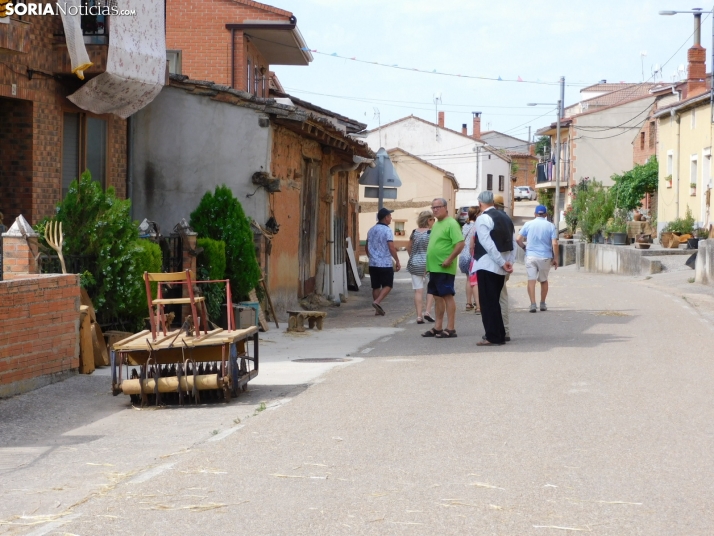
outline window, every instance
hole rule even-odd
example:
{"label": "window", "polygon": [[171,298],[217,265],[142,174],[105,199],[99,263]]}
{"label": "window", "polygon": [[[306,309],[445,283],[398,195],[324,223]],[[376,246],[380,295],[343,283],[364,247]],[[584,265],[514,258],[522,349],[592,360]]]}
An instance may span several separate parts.
{"label": "window", "polygon": [[644,131],[640,133],[640,150],[644,150],[645,146],[645,133]]}
{"label": "window", "polygon": [[395,221],[395,228],[394,232],[395,236],[405,236],[405,221]]}
{"label": "window", "polygon": [[670,176],[673,174],[673,155],[671,151],[668,151],[667,158],[667,175]]}
{"label": "window", "polygon": [[102,119],[88,116],[82,113],[64,113],[63,120],[62,166],[62,196],[65,196],[72,181],[76,179],[87,168],[90,172],[93,179],[105,187],[106,183],[107,151],[107,139],[108,135],[107,122]]}
{"label": "window", "polygon": [[181,74],[181,50],[167,50],[167,60],[169,72],[171,74]]}
{"label": "window", "polygon": [[690,159],[690,186],[695,189],[698,182],[698,162],[697,155],[692,155]]}
{"label": "window", "polygon": [[649,124],[649,147],[650,149],[655,148],[656,142],[656,124],[653,120]]}
{"label": "window", "polygon": [[691,129],[695,129],[696,127],[696,109],[692,109],[691,114]]}
{"label": "window", "polygon": [[504,191],[504,184],[505,182],[504,177],[503,175],[499,175],[498,188],[500,192]]}
{"label": "window", "polygon": [[491,191],[492,189],[493,191],[493,175],[491,174],[487,174],[487,190]]}

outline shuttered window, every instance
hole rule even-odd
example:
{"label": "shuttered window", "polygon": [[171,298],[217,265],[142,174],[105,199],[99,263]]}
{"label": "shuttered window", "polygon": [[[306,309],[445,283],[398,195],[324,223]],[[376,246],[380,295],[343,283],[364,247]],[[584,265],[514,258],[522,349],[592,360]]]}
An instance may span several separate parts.
{"label": "shuttered window", "polygon": [[487,174],[487,190],[491,191],[492,189],[493,191],[493,175],[491,174]]}
{"label": "shuttered window", "polygon": [[93,179],[97,181],[103,186],[105,186],[106,172],[107,144],[107,123],[105,120],[88,117],[86,130],[87,134],[86,141],[86,167],[91,173]]}
{"label": "shuttered window", "polygon": [[72,181],[78,177],[79,173],[79,142],[80,114],[76,113],[64,113],[63,132],[62,161],[62,198],[66,195]]}
{"label": "shuttered window", "polygon": [[505,184],[505,180],[504,176],[500,175],[499,176],[499,185],[498,187],[499,191],[504,191]]}

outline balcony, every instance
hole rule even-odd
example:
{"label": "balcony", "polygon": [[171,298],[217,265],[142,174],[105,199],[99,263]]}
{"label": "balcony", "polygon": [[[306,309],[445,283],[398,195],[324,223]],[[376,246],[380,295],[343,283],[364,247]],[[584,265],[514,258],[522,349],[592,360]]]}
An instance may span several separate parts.
{"label": "balcony", "polygon": [[[84,72],[85,77],[93,77],[106,71],[109,33],[109,17],[101,16],[82,16],[82,31],[87,52],[93,65]],[[55,34],[54,53],[54,74],[65,75],[72,75],[71,63],[64,33]]]}
{"label": "balcony", "polygon": [[8,53],[13,54],[28,53],[30,50],[30,33],[31,25],[27,22],[14,19],[10,19],[9,24],[0,24],[0,53]]}

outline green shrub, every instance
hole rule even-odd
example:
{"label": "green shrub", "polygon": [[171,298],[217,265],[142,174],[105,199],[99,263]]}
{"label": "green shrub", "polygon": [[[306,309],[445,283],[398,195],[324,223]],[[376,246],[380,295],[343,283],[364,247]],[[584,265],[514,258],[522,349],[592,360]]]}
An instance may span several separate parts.
{"label": "green shrub", "polygon": [[537,194],[538,202],[539,204],[544,205],[547,209],[548,218],[552,219],[554,212],[554,192],[546,189],[539,189]]}
{"label": "green shrub", "polygon": [[[137,300],[137,306],[136,308],[138,313],[144,315],[148,314],[145,286],[143,282],[143,276],[144,272],[155,273],[160,273],[162,270],[162,252],[159,245],[148,240],[142,239],[137,239],[135,246],[135,251],[137,271],[141,274],[142,282],[141,295]],[[157,290],[157,283],[151,283],[152,296],[156,298]]]}
{"label": "green shrub", "polygon": [[[63,251],[65,255],[87,255],[97,259],[87,274],[83,274],[83,282],[102,322],[126,322],[133,327],[140,327],[142,318],[146,315],[146,302],[142,271],[161,271],[160,250],[158,268],[155,262],[158,247],[147,246],[145,241],[139,241],[137,225],[130,218],[130,201],[116,198],[114,188],[108,187],[105,192],[99,183],[92,180],[89,171],[85,171],[78,180],[72,182],[66,196],[58,205],[55,219],[63,224],[64,242]],[[43,231],[46,220],[37,225],[38,231]]]}
{"label": "green shrub", "polygon": [[691,208],[688,205],[684,218],[678,218],[668,223],[663,232],[672,232],[682,234],[694,234],[694,229],[695,221],[692,214]]}
{"label": "green shrub", "polygon": [[653,155],[645,165],[635,164],[633,169],[621,175],[613,175],[612,178],[614,182],[611,192],[617,207],[625,209],[629,211],[634,210],[642,206],[642,201],[646,194],[651,194],[657,191],[659,178],[658,177],[659,170],[657,158]]}
{"label": "green shrub", "polygon": [[[225,242],[206,238],[199,238],[196,245],[204,249],[197,257],[197,268],[199,280],[216,280],[225,279],[226,259]],[[222,310],[221,305],[226,302],[225,284],[201,284],[201,290],[206,300],[209,318],[216,322],[220,317]]]}
{"label": "green shrub", "polygon": [[592,242],[593,236],[605,229],[609,219],[613,218],[615,209],[615,203],[609,191],[598,181],[585,178],[577,186],[572,201],[573,210],[575,211],[574,219],[577,221],[584,239],[588,242]]}
{"label": "green shrub", "polygon": [[226,274],[231,283],[232,296],[235,301],[246,299],[251,290],[255,288],[261,276],[261,271],[256,258],[252,232],[248,218],[244,214],[241,204],[233,195],[230,189],[224,185],[216,188],[214,193],[208,192],[204,195],[195,211],[190,214],[190,225],[201,237],[224,241],[226,253]]}

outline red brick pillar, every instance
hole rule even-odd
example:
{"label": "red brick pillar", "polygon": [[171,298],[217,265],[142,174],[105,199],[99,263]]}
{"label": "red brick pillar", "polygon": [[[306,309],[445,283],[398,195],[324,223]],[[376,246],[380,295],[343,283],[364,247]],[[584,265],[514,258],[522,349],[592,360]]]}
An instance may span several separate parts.
{"label": "red brick pillar", "polygon": [[[182,248],[183,264],[183,270],[190,270],[192,273],[192,279],[197,279],[197,260],[195,254],[192,254],[196,248],[198,233],[191,231],[185,231],[183,238]],[[182,307],[182,316],[184,318],[191,313],[190,306],[186,305]],[[189,297],[187,285],[183,285],[183,297]]]}
{"label": "red brick pillar", "polygon": [[19,215],[8,231],[2,235],[3,245],[3,279],[7,280],[17,278],[23,275],[39,273],[39,265],[36,260],[38,251],[38,235],[32,228],[22,215]]}

